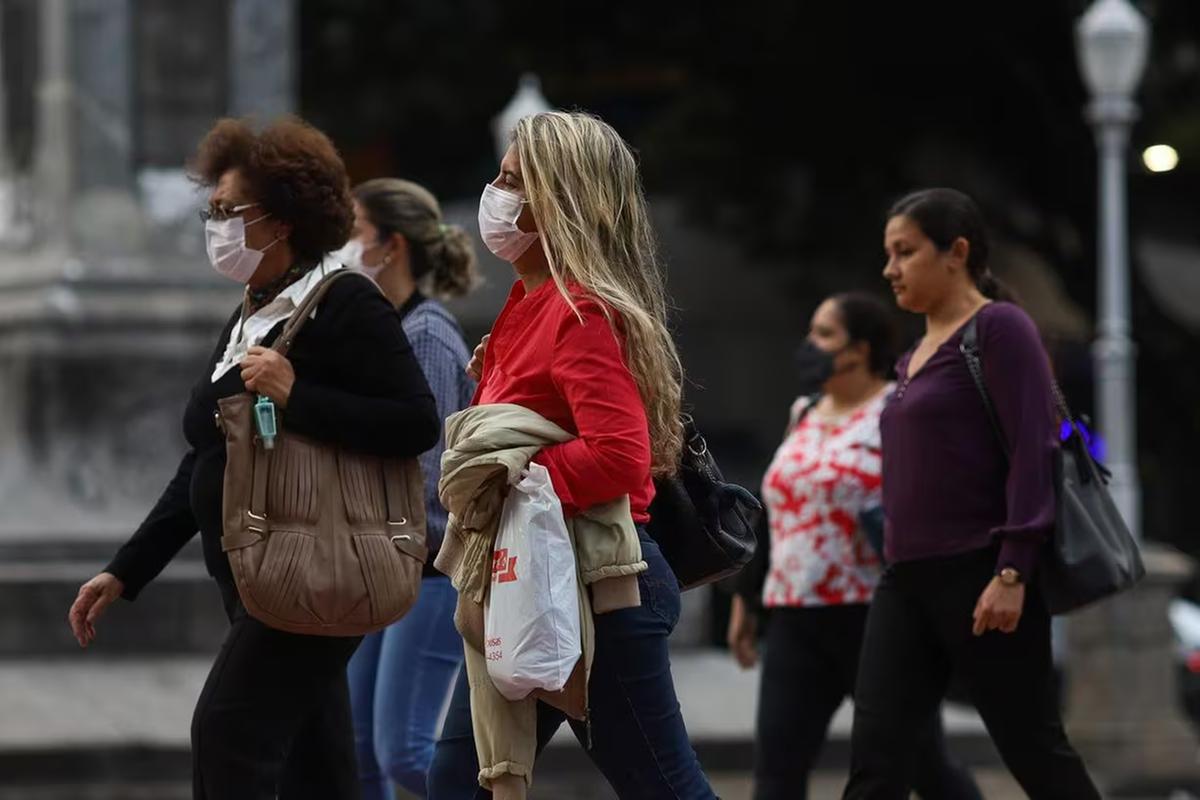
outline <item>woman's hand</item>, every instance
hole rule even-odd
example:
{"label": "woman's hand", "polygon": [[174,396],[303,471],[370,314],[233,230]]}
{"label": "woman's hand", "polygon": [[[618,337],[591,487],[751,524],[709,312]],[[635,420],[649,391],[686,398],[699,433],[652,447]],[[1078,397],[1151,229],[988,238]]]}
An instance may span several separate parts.
{"label": "woman's hand", "polygon": [[730,619],[727,634],[727,643],[735,659],[743,669],[749,669],[755,666],[758,660],[757,635],[757,618],[748,608],[745,599],[739,595],[733,595]]}
{"label": "woman's hand", "polygon": [[124,584],[120,579],[110,573],[105,572],[99,574],[82,585],[76,599],[69,610],[68,619],[72,631],[80,646],[86,648],[95,638],[95,622],[102,615],[109,605],[119,597],[124,590]]}
{"label": "woman's hand", "polygon": [[245,360],[241,362],[241,377],[248,391],[268,396],[279,408],[286,408],[295,380],[295,373],[289,361],[275,350],[258,346],[251,346]]}
{"label": "woman's hand", "polygon": [[998,630],[1004,633],[1011,633],[1016,630],[1023,610],[1025,595],[1025,584],[1006,585],[997,577],[993,577],[982,593],[975,608],[973,616],[974,621],[973,634],[979,636],[990,630]]}
{"label": "woman's hand", "polygon": [[466,368],[466,372],[476,381],[480,381],[482,377],[482,368],[488,342],[490,338],[490,334],[483,336],[480,342],[474,350],[472,357]]}

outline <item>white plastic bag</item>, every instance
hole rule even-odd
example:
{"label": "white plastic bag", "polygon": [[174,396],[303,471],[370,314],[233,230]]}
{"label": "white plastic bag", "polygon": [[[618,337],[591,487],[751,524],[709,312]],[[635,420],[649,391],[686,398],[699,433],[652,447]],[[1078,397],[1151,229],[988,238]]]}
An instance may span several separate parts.
{"label": "white plastic bag", "polygon": [[548,471],[540,465],[532,464],[506,497],[494,550],[492,580],[485,617],[485,651],[489,674],[501,695],[513,701],[522,699],[537,688],[556,693],[564,687],[581,654],[580,615],[575,557],[558,498],[552,487]]}

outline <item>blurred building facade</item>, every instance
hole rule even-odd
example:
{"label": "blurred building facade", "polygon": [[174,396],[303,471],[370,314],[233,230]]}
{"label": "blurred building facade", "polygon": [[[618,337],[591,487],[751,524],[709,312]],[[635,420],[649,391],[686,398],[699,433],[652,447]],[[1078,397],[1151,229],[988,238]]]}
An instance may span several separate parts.
{"label": "blurred building facade", "polygon": [[195,214],[205,200],[184,176],[183,162],[215,118],[228,113],[277,113],[295,109],[295,3],[258,0],[208,4],[153,3],[130,0],[15,0],[3,3],[4,38],[5,66],[20,62],[22,70],[5,70],[3,85],[9,143],[7,187],[20,201],[0,208],[0,379],[0,505],[0,528],[9,536],[41,540],[123,536],[160,489],[183,451],[178,416],[198,366],[211,351],[214,335],[236,302],[237,293],[205,267],[202,228]]}

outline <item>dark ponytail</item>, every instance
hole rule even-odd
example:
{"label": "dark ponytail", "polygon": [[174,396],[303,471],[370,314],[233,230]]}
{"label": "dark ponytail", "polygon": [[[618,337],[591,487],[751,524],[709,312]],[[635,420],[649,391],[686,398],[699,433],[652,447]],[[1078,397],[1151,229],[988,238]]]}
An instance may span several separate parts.
{"label": "dark ponytail", "polygon": [[412,277],[430,293],[441,298],[459,297],[469,292],[478,282],[476,259],[470,236],[459,226],[445,224],[438,201],[428,190],[412,182],[394,178],[380,178],[367,181],[354,188],[353,194],[383,239],[397,232],[408,242]]}
{"label": "dark ponytail", "polygon": [[1015,301],[1015,294],[993,275],[989,267],[990,244],[982,213],[975,202],[966,194],[951,188],[930,188],[912,192],[895,203],[888,213],[888,218],[903,216],[913,221],[932,242],[939,251],[946,252],[960,238],[966,240],[969,247],[966,267],[969,275],[981,293],[993,300]]}
{"label": "dark ponytail", "polygon": [[866,342],[870,352],[868,366],[871,373],[878,377],[888,377],[898,356],[898,334],[893,313],[890,307],[873,295],[859,292],[849,292],[836,295],[832,298],[838,309],[842,324],[847,333],[849,345]]}
{"label": "dark ponytail", "polygon": [[993,275],[990,269],[986,269],[983,273],[975,277],[975,283],[980,292],[986,297],[993,300],[1008,301],[1015,301],[1015,296],[1011,289]]}

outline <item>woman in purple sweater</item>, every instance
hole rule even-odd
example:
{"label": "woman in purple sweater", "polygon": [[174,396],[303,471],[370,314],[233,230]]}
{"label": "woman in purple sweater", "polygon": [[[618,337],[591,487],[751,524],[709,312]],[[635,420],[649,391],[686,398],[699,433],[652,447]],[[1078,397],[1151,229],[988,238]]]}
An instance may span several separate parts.
{"label": "woman in purple sweater", "polygon": [[[908,798],[918,739],[910,734],[936,712],[952,675],[961,678],[1010,771],[1033,800],[1097,800],[1101,797],[1064,732],[1056,701],[1050,647],[1050,618],[1034,580],[1040,552],[1054,525],[1053,451],[1057,444],[1049,362],[1033,321],[1015,304],[992,301],[998,288],[987,267],[988,245],[979,209],[968,196],[950,189],[927,189],[904,197],[891,209],[885,231],[886,277],[901,308],[926,316],[926,334],[897,365],[897,389],[881,415],[885,552],[890,565],[878,586],[869,613],[855,695],[851,775],[845,798],[879,800]],[[965,326],[975,318],[985,379],[1011,449],[1005,456],[959,349]]]}

